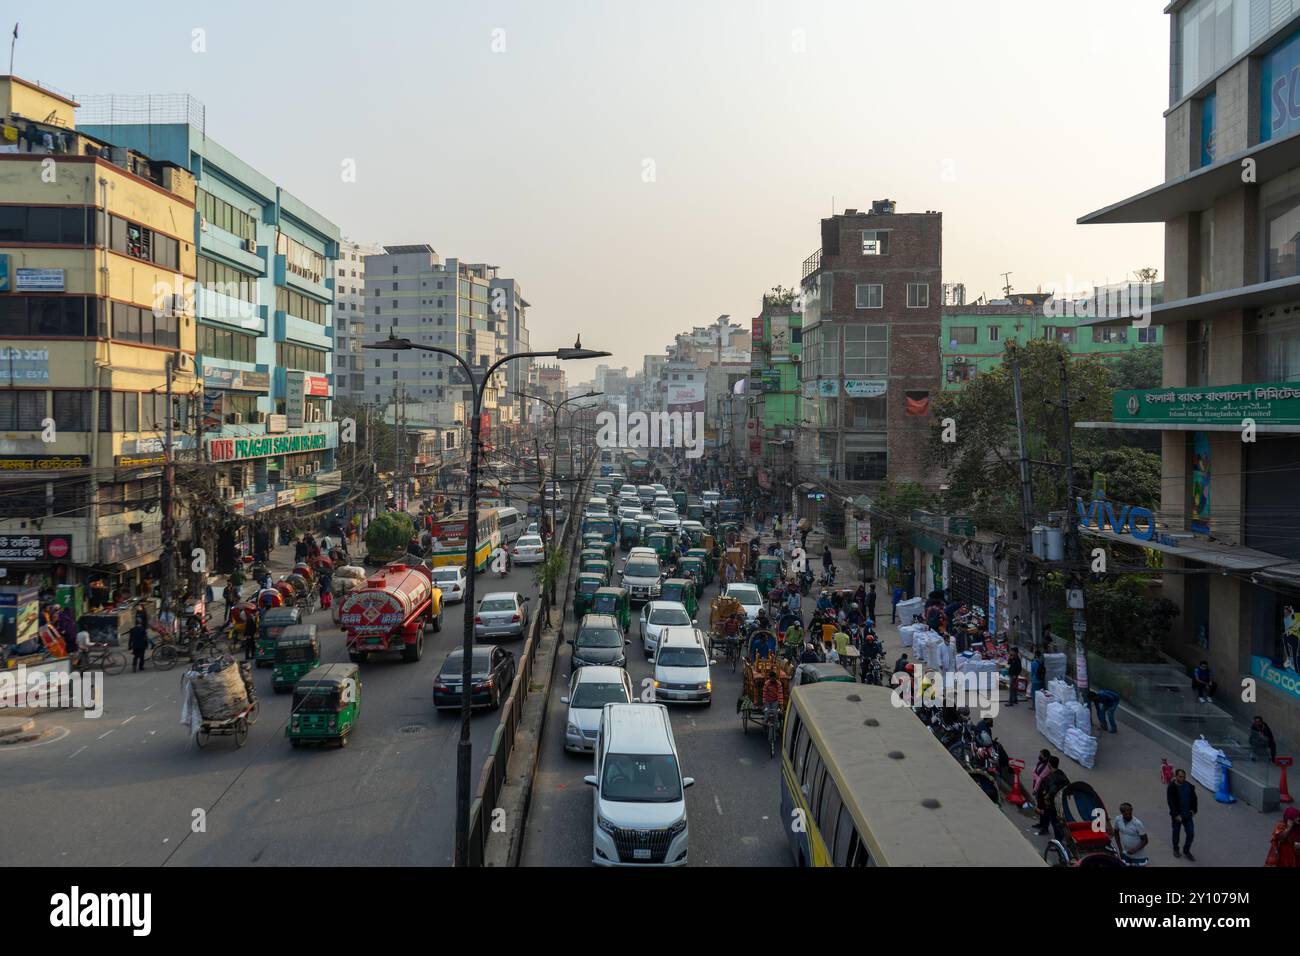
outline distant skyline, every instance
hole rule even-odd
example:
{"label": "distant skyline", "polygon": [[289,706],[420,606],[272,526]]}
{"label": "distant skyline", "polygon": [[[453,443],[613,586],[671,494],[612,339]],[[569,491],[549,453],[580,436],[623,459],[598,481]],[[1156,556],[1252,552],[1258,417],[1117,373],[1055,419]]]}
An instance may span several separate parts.
{"label": "distant skyline", "polygon": [[[522,285],[535,349],[571,344],[580,331],[585,345],[615,352],[608,364],[640,369],[642,354],[662,352],[676,333],[727,315],[745,324],[772,285],[797,285],[800,263],[819,246],[819,219],[889,197],[902,213],[937,209],[944,214],[944,282],[964,282],[968,300],[1000,296],[1005,271],[1017,292],[1122,281],[1144,266],[1164,267],[1161,225],[1079,227],[1077,217],[1163,181],[1169,26],[1157,0],[1096,0],[1083,6],[1042,0],[782,3],[774,0],[662,0],[656,3],[518,2],[225,3],[191,11],[162,7],[113,13],[80,1],[60,6],[22,4],[10,15],[21,24],[14,73],[73,95],[187,93],[205,103],[207,134],[336,222],[349,240],[389,244],[427,242],[443,256],[493,264]],[[570,380],[592,378],[586,367],[569,370]],[[342,179],[347,162],[355,163],[355,183]]]}

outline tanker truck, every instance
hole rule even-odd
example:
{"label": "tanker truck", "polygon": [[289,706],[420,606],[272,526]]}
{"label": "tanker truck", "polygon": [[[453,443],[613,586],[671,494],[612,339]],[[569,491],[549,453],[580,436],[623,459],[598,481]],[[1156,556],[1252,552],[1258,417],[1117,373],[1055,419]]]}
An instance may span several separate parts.
{"label": "tanker truck", "polygon": [[346,633],[347,651],[352,662],[364,662],[372,652],[400,651],[404,662],[415,662],[422,658],[425,626],[431,626],[435,632],[441,630],[442,592],[433,582],[430,569],[421,564],[408,565],[399,562],[388,565],[366,580],[364,586],[344,596],[339,612],[339,623]]}

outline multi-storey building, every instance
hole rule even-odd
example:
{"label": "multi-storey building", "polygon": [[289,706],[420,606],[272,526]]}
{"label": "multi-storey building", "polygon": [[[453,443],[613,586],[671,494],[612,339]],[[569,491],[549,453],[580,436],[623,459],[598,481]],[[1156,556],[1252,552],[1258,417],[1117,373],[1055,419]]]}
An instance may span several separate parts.
{"label": "multi-storey building", "polygon": [[[1000,366],[1008,343],[1024,344],[1033,338],[1060,342],[1073,354],[1106,358],[1162,344],[1161,328],[1156,325],[1135,328],[1088,326],[1088,318],[1077,317],[1080,310],[1061,310],[1059,315],[1045,314],[1044,307],[1049,298],[1046,294],[1029,294],[981,305],[944,306],[941,322],[940,353],[943,370],[943,389],[958,390],[963,384]],[[1155,301],[1161,301],[1161,283],[1153,291]],[[1059,311],[1048,305],[1047,314]]]}
{"label": "multi-storey building", "polygon": [[363,398],[365,389],[365,355],[363,350],[365,323],[365,260],[367,256],[383,253],[382,245],[357,243],[345,239],[341,242],[335,272],[334,328],[335,342],[333,378],[336,398]]}
{"label": "multi-storey building", "polygon": [[[531,340],[527,322],[527,311],[529,304],[524,298],[518,282],[512,278],[495,277],[490,280],[490,316],[507,354],[515,354],[531,350]],[[528,421],[527,400],[522,395],[527,392],[532,363],[532,359],[520,359],[509,362],[504,366],[506,386],[503,407],[508,406],[512,431]]]}
{"label": "multi-storey building", "polygon": [[[1278,0],[1270,5],[1243,0],[1177,0],[1170,4],[1170,102],[1165,117],[1166,147],[1165,182],[1082,218],[1083,223],[1163,222],[1165,230],[1164,301],[1152,309],[1151,321],[1163,332],[1163,387],[1116,396],[1112,422],[1085,425],[1158,431],[1163,441],[1163,492],[1157,527],[1119,517],[1123,503],[1114,503],[1115,521],[1086,510],[1083,532],[1163,552],[1163,591],[1182,607],[1164,651],[1189,666],[1205,658],[1218,675],[1218,703],[1246,715],[1261,714],[1281,738],[1300,738],[1300,618],[1300,515],[1295,492],[1300,480],[1300,99],[1300,1]],[[1255,692],[1246,703],[1239,691],[1246,678],[1255,678]],[[1095,323],[1131,329],[1131,320]]]}
{"label": "multi-storey building", "polygon": [[[223,147],[207,132],[202,106],[186,96],[175,110],[165,106],[137,112],[123,107],[118,97],[95,97],[85,109],[81,125],[88,133],[190,171],[196,182],[195,209],[182,225],[196,252],[196,338],[204,400],[198,428],[202,459],[216,465],[217,485],[232,514],[250,517],[281,511],[311,513],[341,495],[343,482],[336,457],[338,430],[332,411],[334,333],[333,311],[339,231],[334,223]],[[228,523],[217,540],[216,567],[231,567],[244,541],[239,523]]]}
{"label": "multi-storey building", "polygon": [[798,462],[812,476],[853,482],[912,481],[935,484],[935,475],[924,467],[930,396],[940,385],[939,351],[942,244],[941,213],[897,214],[893,201],[875,201],[869,214],[852,209],[821,221],[821,247],[802,264],[801,289],[804,304],[802,370],[804,428]]}
{"label": "multi-storey building", "polygon": [[[189,424],[198,404],[193,286],[195,271],[195,183],[188,164],[143,155],[76,126],[74,100],[14,76],[0,77],[0,118],[5,146],[0,155],[0,341],[5,357],[0,369],[0,562],[10,583],[83,584],[92,580],[129,593],[146,578],[158,579],[163,548],[162,523],[164,440],[170,421],[178,451],[191,454],[196,444]],[[178,543],[188,535],[185,514],[175,511]]]}

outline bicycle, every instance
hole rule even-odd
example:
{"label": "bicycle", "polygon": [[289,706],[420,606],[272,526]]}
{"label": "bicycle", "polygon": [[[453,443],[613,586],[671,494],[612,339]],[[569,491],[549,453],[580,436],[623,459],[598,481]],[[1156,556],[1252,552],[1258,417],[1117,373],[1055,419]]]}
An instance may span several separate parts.
{"label": "bicycle", "polygon": [[175,644],[168,642],[159,642],[152,649],[148,660],[156,669],[166,671],[174,667],[179,657],[179,652]]}
{"label": "bicycle", "polygon": [[740,641],[738,637],[734,636],[730,636],[725,639],[725,659],[730,665],[732,672],[734,673],[741,656],[740,651]]}
{"label": "bicycle", "polygon": [[776,753],[780,732],[781,716],[778,709],[773,706],[765,706],[764,719],[769,747],[769,758],[773,759]]}
{"label": "bicycle", "polygon": [[126,665],[126,657],[122,652],[114,650],[106,644],[95,644],[86,650],[77,664],[78,671],[91,670],[101,670],[107,675],[114,675],[124,672]]}

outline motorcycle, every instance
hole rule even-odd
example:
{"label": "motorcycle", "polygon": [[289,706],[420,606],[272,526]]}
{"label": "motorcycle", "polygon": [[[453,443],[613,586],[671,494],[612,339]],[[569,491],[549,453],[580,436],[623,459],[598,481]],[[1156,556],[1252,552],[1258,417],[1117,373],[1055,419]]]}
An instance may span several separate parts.
{"label": "motorcycle", "polygon": [[825,567],[821,576],[821,582],[822,586],[827,587],[833,586],[835,582],[835,566]]}

